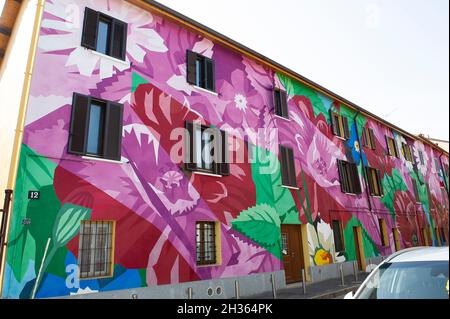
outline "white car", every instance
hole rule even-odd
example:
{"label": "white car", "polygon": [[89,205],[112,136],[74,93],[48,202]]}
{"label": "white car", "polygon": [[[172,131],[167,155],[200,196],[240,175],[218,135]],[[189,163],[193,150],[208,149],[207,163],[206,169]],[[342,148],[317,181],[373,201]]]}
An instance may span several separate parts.
{"label": "white car", "polygon": [[369,276],[355,293],[351,292],[345,296],[345,299],[449,299],[449,247],[417,247],[400,251],[389,257],[377,267],[372,272]]}

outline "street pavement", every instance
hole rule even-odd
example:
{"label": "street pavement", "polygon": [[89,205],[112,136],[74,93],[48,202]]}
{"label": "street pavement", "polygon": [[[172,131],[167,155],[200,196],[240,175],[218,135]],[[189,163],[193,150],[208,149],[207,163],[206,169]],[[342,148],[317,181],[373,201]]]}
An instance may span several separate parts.
{"label": "street pavement", "polygon": [[[298,283],[290,285],[283,289],[277,290],[276,295],[277,299],[343,299],[348,292],[352,291],[356,291],[369,274],[367,273],[360,273],[358,276],[358,280],[356,283],[354,276],[348,276],[344,278],[344,286],[342,286],[341,279],[333,279],[315,283],[306,283],[306,294],[303,293],[302,283]],[[251,299],[273,299],[273,292],[268,292],[266,293],[250,296]]]}

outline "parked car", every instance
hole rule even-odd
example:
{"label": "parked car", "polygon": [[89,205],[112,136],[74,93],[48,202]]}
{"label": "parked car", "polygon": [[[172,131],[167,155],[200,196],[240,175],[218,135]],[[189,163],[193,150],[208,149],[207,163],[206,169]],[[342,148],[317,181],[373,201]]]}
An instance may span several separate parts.
{"label": "parked car", "polygon": [[369,276],[355,293],[351,292],[345,296],[345,299],[449,299],[449,247],[417,247],[399,251],[391,256],[374,269]]}

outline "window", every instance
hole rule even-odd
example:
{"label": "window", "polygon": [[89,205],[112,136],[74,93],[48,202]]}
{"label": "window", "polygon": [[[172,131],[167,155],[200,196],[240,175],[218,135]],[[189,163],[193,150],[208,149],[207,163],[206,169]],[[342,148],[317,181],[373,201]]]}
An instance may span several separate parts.
{"label": "window", "polygon": [[121,154],[122,130],[123,105],[117,103],[106,101],[75,93],[73,99],[71,122],[68,147],[68,152],[72,154],[97,157],[114,160],[121,160]]}
{"label": "window", "polygon": [[297,187],[296,176],[295,164],[294,159],[294,154],[292,149],[282,146],[280,146],[281,167],[282,181],[283,186],[292,187]]}
{"label": "window", "polygon": [[363,131],[363,137],[362,135],[363,141],[363,145],[373,150],[376,148],[375,143],[374,133],[373,129],[365,127]]}
{"label": "window", "polygon": [[418,152],[419,156],[419,160],[421,165],[425,165],[423,152],[419,150]]}
{"label": "window", "polygon": [[387,247],[389,243],[388,235],[387,230],[386,224],[385,220],[381,218],[380,220],[379,218],[379,223],[381,242],[383,247]]}
{"label": "window", "polygon": [[442,246],[446,246],[447,245],[447,241],[445,236],[445,232],[444,228],[441,227],[440,230],[440,238],[441,244]]}
{"label": "window", "polygon": [[380,171],[376,169],[368,167],[366,167],[366,172],[368,180],[370,194],[373,196],[383,196],[383,190],[381,180]]}
{"label": "window", "polygon": [[429,242],[427,229],[426,228],[422,228],[422,237],[423,245],[425,246],[429,246]]}
{"label": "window", "polygon": [[388,153],[391,157],[392,156],[399,158],[399,155],[397,146],[395,140],[387,136],[386,137]]}
{"label": "window", "polygon": [[343,235],[342,227],[342,223],[341,222],[337,220],[333,220],[332,222],[333,236],[334,234],[335,251],[338,252],[343,252],[345,251]]}
{"label": "window", "polygon": [[340,115],[336,112],[330,111],[331,120],[332,124],[332,130],[334,135],[340,137],[344,139],[348,139],[350,138],[350,134],[349,125],[347,117]]}
{"label": "window", "polygon": [[358,169],[356,164],[343,161],[338,161],[338,168],[340,179],[342,192],[352,194],[361,194],[361,186],[359,178]]}
{"label": "window", "polygon": [[412,163],[413,161],[413,159],[410,147],[408,144],[404,143],[402,143],[402,151],[404,158],[408,161]]}
{"label": "window", "polygon": [[397,228],[394,228],[392,229],[394,241],[396,251],[402,250],[401,249],[401,245],[399,232]]}
{"label": "window", "polygon": [[79,250],[79,256],[80,278],[85,279],[105,277],[111,277],[113,274],[113,254],[114,232],[114,222],[102,221],[82,221],[80,229]]}
{"label": "window", "polygon": [[217,129],[190,122],[186,122],[186,133],[188,137],[186,140],[188,144],[186,147],[187,151],[186,166],[186,170],[202,172],[226,176],[230,176],[230,166],[228,158],[228,133]]}
{"label": "window", "polygon": [[415,199],[417,203],[420,202],[420,197],[417,183],[415,179],[412,179],[413,188]]}
{"label": "window", "polygon": [[126,56],[126,52],[127,32],[128,28],[127,24],[123,22],[86,7],[85,12],[84,25],[82,39],[82,46],[98,52],[118,59],[125,60]]}
{"label": "window", "polygon": [[287,103],[287,93],[284,91],[277,88],[274,91],[274,92],[275,114],[279,116],[284,118],[289,119],[289,115]]}
{"label": "window", "polygon": [[442,204],[443,208],[448,208],[448,197],[445,187],[441,187]]}
{"label": "window", "polygon": [[215,66],[214,61],[206,57],[191,51],[187,51],[187,82],[193,85],[206,89],[210,91],[215,91]]}
{"label": "window", "polygon": [[197,265],[214,265],[218,263],[217,258],[217,249],[216,226],[216,222],[198,222],[196,225],[196,247],[197,251],[196,255]]}

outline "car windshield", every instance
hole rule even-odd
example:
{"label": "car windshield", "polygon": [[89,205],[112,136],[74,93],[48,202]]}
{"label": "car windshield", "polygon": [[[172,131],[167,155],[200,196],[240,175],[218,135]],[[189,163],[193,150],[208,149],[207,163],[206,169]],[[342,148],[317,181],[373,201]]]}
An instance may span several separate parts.
{"label": "car windshield", "polygon": [[388,263],[381,265],[364,285],[356,298],[359,299],[449,299],[448,291],[449,287],[449,265],[448,261],[431,261],[429,262],[406,262]]}

